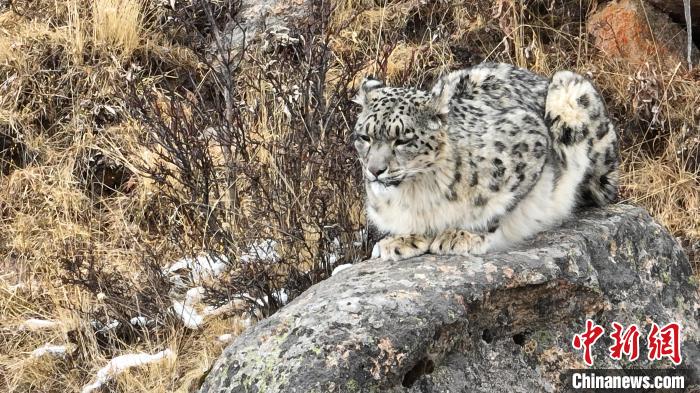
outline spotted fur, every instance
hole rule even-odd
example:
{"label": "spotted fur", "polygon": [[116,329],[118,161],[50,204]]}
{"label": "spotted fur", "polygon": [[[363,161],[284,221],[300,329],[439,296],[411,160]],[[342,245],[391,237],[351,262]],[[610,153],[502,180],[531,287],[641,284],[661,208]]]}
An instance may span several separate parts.
{"label": "spotted fur", "polygon": [[576,206],[592,204],[601,206],[613,200],[617,190],[617,138],[601,97],[589,81],[579,75],[566,71],[556,73],[551,80],[509,65],[484,63],[475,67],[450,73],[438,81],[430,92],[409,88],[387,87],[380,81],[369,79],[362,83],[355,101],[363,106],[354,129],[355,144],[365,177],[368,218],[388,236],[379,243],[382,258],[399,260],[429,252],[440,254],[475,254],[504,249],[566,219]]}

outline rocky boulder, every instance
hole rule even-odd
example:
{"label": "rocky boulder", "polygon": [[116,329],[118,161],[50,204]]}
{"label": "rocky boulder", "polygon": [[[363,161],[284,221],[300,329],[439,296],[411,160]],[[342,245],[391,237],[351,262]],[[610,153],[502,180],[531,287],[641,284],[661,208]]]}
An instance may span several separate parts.
{"label": "rocky boulder", "polygon": [[238,5],[239,9],[234,20],[228,23],[224,28],[219,39],[222,49],[217,48],[217,37],[211,47],[211,51],[216,53],[222,50],[226,53],[230,53],[232,58],[236,58],[251,46],[259,46],[264,50],[280,45],[284,46],[298,42],[299,38],[294,36],[292,30],[302,28],[308,21],[310,7],[308,0],[243,0]]}
{"label": "rocky boulder", "polygon": [[[687,66],[687,34],[685,30],[671,20],[669,16],[641,0],[621,0],[607,3],[589,17],[587,23],[587,30],[593,36],[596,47],[607,55],[626,60],[632,63],[642,64],[646,62],[659,65],[673,70],[677,65]],[[698,64],[698,49],[691,45],[693,64]]]}
{"label": "rocky boulder", "polygon": [[[210,371],[200,392],[459,392],[513,392],[558,391],[563,386],[559,376],[568,368],[583,368],[582,352],[572,349],[572,336],[583,332],[587,317],[604,327],[608,337],[613,321],[626,326],[637,324],[642,331],[641,348],[646,348],[646,334],[651,323],[679,322],[682,326],[683,367],[697,368],[700,364],[699,293],[689,262],[674,238],[642,209],[622,204],[602,209],[585,211],[560,228],[544,233],[515,250],[476,257],[437,257],[428,255],[400,262],[364,261],[316,285],[275,314],[246,331],[226,349]],[[595,368],[662,367],[673,366],[668,360],[649,362],[644,354],[635,362],[611,360],[607,352],[612,340],[604,336],[593,349]]]}
{"label": "rocky boulder", "polygon": [[700,26],[700,0],[646,0],[651,4],[661,10],[668,13],[676,20],[685,22],[685,2],[688,1],[690,7],[692,24],[695,26]]}

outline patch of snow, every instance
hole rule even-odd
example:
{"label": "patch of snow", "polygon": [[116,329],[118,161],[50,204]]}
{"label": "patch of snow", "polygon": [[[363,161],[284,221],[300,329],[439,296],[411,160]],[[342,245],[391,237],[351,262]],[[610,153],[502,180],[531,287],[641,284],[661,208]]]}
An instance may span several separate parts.
{"label": "patch of snow", "polygon": [[332,272],[331,276],[333,276],[353,266],[352,264],[341,264],[343,265],[336,266]]}
{"label": "patch of snow", "polygon": [[338,253],[334,252],[328,254],[328,263],[332,265],[333,264],[334,264],[340,259],[340,255]]}
{"label": "patch of snow", "polygon": [[265,262],[277,262],[279,259],[279,255],[276,250],[277,246],[277,241],[270,239],[264,239],[249,246],[247,252],[240,256],[240,261],[244,263],[249,263],[258,261]]}
{"label": "patch of snow", "polygon": [[131,325],[144,327],[148,325],[151,321],[146,318],[147,317],[141,316],[137,316],[139,317],[134,317],[130,319],[130,323]]}
{"label": "patch of snow", "polygon": [[219,315],[223,313],[230,312],[239,312],[247,308],[247,301],[240,299],[235,299],[218,307],[212,306],[210,305],[203,308],[202,314],[206,317],[210,317]]}
{"label": "patch of snow", "polygon": [[121,325],[119,321],[115,320],[113,320],[108,323],[104,325],[101,322],[93,320],[91,323],[94,329],[95,328],[96,329],[96,333],[104,333],[110,330],[116,329],[117,328]]}
{"label": "patch of snow", "polygon": [[226,256],[222,255],[213,256],[209,254],[204,254],[193,258],[185,257],[175,262],[166,269],[166,274],[171,278],[171,282],[177,281],[181,281],[179,276],[183,274],[189,274],[193,282],[198,284],[205,280],[211,279],[220,275],[229,268],[228,259]]}
{"label": "patch of snow", "polygon": [[251,295],[247,293],[242,293],[244,294],[239,295],[243,298],[254,302],[259,305],[263,307],[266,306],[267,299],[266,295],[263,299],[257,298],[252,297]]}
{"label": "patch of snow", "polygon": [[[273,292],[272,296],[275,300],[275,301],[281,305],[287,304],[289,300],[289,297],[285,289],[280,289]],[[249,293],[244,293],[239,296],[254,302],[261,307],[267,307],[269,304],[269,299],[267,295],[266,295],[261,298],[253,298]]]}
{"label": "patch of snow", "polygon": [[171,291],[184,288],[187,287],[187,283],[184,281],[182,276],[178,274],[171,274],[166,272],[166,274],[169,274],[169,278],[168,276],[169,281],[172,285],[172,287]]}
{"label": "patch of snow", "polygon": [[327,259],[328,263],[332,265],[336,263],[342,256],[342,249],[340,239],[337,237],[335,237],[329,246],[329,251],[327,255]]}
{"label": "patch of snow", "polygon": [[233,338],[233,335],[231,334],[221,334],[216,340],[222,343],[226,343],[230,342]]}
{"label": "patch of snow", "polygon": [[103,327],[103,330],[110,330],[118,328],[121,324],[120,322],[116,320],[112,320],[112,321]]}
{"label": "patch of snow", "polygon": [[213,316],[218,314],[220,313],[220,309],[226,306],[226,305],[220,307],[216,307],[210,305],[203,308],[202,313],[205,317]]}
{"label": "patch of snow", "polygon": [[37,348],[32,352],[31,357],[38,358],[46,355],[50,355],[64,357],[67,351],[67,347],[64,345],[45,344],[42,346]]}
{"label": "patch of snow", "polygon": [[133,367],[145,365],[174,357],[174,353],[169,349],[165,350],[152,355],[144,353],[121,355],[110,360],[107,365],[98,371],[94,382],[83,387],[82,393],[89,393],[100,388],[103,385],[116,376],[122,373],[126,370]]}
{"label": "patch of snow", "polygon": [[381,256],[379,245],[378,243],[375,243],[372,250],[371,257],[369,258],[373,259],[378,258]]}
{"label": "patch of snow", "polygon": [[203,296],[205,292],[205,288],[199,286],[189,289],[186,293],[185,304],[191,306],[198,304],[202,301]]}
{"label": "patch of snow", "polygon": [[288,296],[287,292],[283,289],[279,289],[278,291],[274,292],[272,296],[273,296],[278,303],[282,305],[286,305],[288,302]]}
{"label": "patch of snow", "polygon": [[172,307],[176,315],[182,320],[184,324],[187,328],[195,330],[199,328],[204,323],[203,317],[199,315],[195,309],[181,302],[173,301],[173,305]]}
{"label": "patch of snow", "polygon": [[57,329],[61,327],[60,322],[48,320],[33,318],[25,320],[20,326],[19,329],[22,330],[36,331],[43,330]]}

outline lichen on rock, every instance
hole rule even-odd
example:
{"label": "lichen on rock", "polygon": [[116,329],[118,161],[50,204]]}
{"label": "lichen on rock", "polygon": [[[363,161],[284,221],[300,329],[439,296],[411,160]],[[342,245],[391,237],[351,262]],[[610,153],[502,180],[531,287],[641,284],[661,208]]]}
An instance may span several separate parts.
{"label": "lichen on rock", "polygon": [[[674,238],[642,209],[626,205],[619,205],[583,212],[560,228],[545,232],[514,250],[475,257],[438,257],[427,255],[400,262],[365,261],[316,285],[272,316],[242,334],[227,348],[211,370],[200,392],[427,392],[460,391],[467,387],[473,392],[511,392],[558,391],[561,387],[560,374],[567,369],[584,367],[580,353],[571,347],[572,336],[582,331],[587,317],[608,328],[613,321],[626,325],[634,323],[644,328],[651,320],[658,323],[679,322],[683,327],[684,367],[698,368],[700,333],[698,326],[699,292],[692,280],[689,262]],[[613,361],[607,355],[607,344],[594,348],[595,367],[631,367],[628,363]],[[633,367],[650,367],[650,361],[639,359]],[[652,367],[667,367],[671,363],[657,362]]]}

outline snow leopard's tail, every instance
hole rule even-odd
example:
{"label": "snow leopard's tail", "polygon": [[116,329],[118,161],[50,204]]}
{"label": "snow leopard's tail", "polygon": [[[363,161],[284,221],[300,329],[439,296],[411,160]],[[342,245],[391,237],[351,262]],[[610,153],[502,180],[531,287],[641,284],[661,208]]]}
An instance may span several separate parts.
{"label": "snow leopard's tail", "polygon": [[[578,189],[579,205],[590,205],[603,206],[613,201],[617,197],[618,181],[618,142],[616,133],[601,96],[589,80],[578,74],[568,71],[561,71],[554,74],[549,85],[545,105],[545,119],[551,133],[553,147],[565,171],[567,164],[585,165],[588,167]],[[566,153],[576,147],[585,149],[589,162],[581,163],[567,163]]]}

